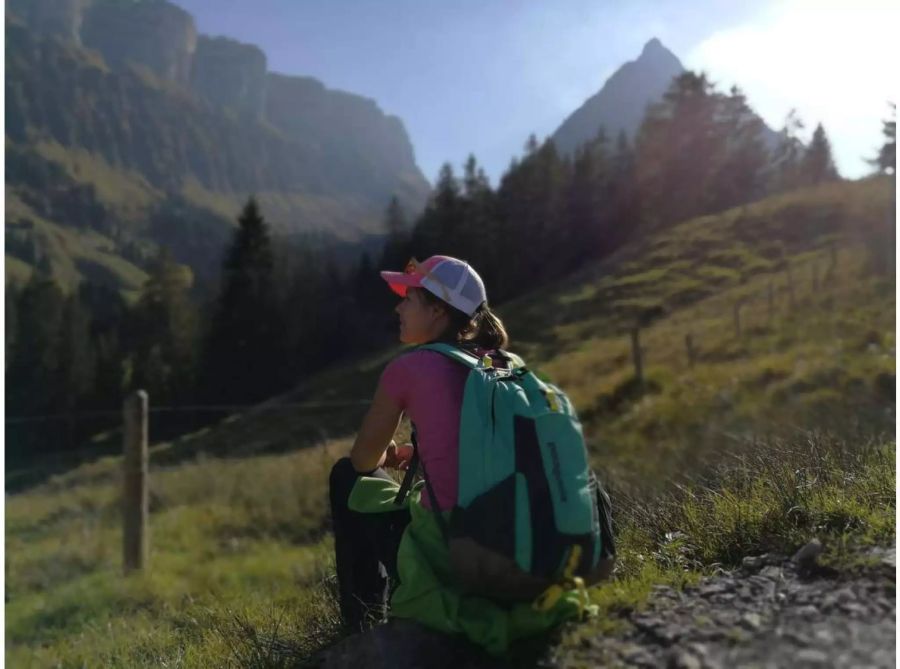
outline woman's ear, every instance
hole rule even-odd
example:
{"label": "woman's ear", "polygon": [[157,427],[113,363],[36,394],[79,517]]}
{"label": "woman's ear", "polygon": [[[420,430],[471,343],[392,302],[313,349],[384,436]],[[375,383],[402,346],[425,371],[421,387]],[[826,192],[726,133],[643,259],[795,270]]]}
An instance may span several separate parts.
{"label": "woman's ear", "polygon": [[435,319],[439,319],[443,315],[449,316],[447,310],[439,303],[432,303],[428,305],[432,309],[432,314]]}

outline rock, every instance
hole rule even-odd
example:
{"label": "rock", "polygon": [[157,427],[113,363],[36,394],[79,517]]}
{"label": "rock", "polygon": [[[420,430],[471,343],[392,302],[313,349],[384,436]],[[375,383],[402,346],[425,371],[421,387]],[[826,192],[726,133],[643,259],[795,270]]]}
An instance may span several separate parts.
{"label": "rock", "polygon": [[762,625],[762,618],[758,613],[748,612],[741,617],[741,621],[744,626],[755,631],[760,629]]}
{"label": "rock", "polygon": [[201,35],[198,40],[191,72],[190,86],[193,90],[216,107],[233,109],[240,115],[255,119],[261,118],[264,107],[267,67],[267,60],[263,51],[255,45],[241,43],[225,37],[209,37]]}
{"label": "rock", "polygon": [[846,587],[836,591],[833,595],[835,601],[839,603],[843,603],[852,601],[856,601],[858,598],[851,588]]}
{"label": "rock", "polygon": [[80,36],[84,45],[100,52],[108,65],[113,68],[124,68],[129,63],[136,63],[148,68],[162,79],[180,84],[187,85],[197,41],[197,32],[193,17],[183,9],[168,2],[98,2],[90,5],[84,15]]}
{"label": "rock", "polygon": [[701,584],[698,588],[698,593],[703,597],[709,597],[712,595],[726,592],[727,588],[724,584],[716,582],[708,582]]}
{"label": "rock", "polygon": [[782,571],[778,566],[770,565],[772,566],[767,566],[760,571],[759,575],[764,577],[768,579],[777,580],[782,577]]}
{"label": "rock", "polygon": [[810,567],[815,564],[817,559],[823,550],[823,545],[818,539],[814,538],[796,552],[792,558],[792,562],[803,567]]}
{"label": "rock", "polygon": [[820,611],[815,606],[809,605],[804,605],[796,608],[793,612],[796,616],[804,618],[816,618],[820,616]]}
{"label": "rock", "polygon": [[826,646],[830,646],[834,644],[834,634],[826,628],[822,627],[815,630],[814,637],[816,645]]}
{"label": "rock", "polygon": [[869,610],[863,605],[857,602],[853,601],[851,602],[845,602],[840,605],[840,610],[846,614],[852,616],[865,617]]}
{"label": "rock", "polygon": [[809,648],[798,650],[794,658],[795,666],[800,665],[811,665],[816,666],[829,665],[829,659],[827,654],[821,650]]}
{"label": "rock", "polygon": [[757,556],[748,556],[743,558],[742,563],[742,568],[746,571],[751,572],[755,572],[762,568],[764,562],[762,558]]}
{"label": "rock", "polygon": [[703,669],[703,665],[699,658],[692,653],[681,649],[675,649],[669,654],[666,665],[667,669]]}

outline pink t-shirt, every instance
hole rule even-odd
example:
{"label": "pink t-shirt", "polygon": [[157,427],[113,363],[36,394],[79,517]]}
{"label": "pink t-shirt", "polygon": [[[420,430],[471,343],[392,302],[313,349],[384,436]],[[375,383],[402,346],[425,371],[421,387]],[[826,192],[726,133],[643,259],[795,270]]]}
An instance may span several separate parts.
{"label": "pink t-shirt", "polygon": [[[416,426],[420,459],[427,471],[439,505],[442,511],[450,510],[457,503],[458,481],[458,443],[463,392],[469,369],[435,351],[417,350],[398,356],[385,367],[380,379],[380,385]],[[422,505],[430,510],[431,504],[427,493],[424,489],[421,496]],[[476,353],[483,356],[486,351],[479,349]]]}

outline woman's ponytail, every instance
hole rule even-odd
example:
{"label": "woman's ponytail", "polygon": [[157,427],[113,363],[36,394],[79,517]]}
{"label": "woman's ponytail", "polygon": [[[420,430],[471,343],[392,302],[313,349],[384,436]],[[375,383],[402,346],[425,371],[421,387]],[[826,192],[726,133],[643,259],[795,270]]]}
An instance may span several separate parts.
{"label": "woman's ponytail", "polygon": [[442,306],[447,312],[450,319],[449,326],[442,337],[442,341],[449,341],[464,347],[474,347],[486,349],[507,348],[509,341],[508,335],[501,320],[495,313],[491,311],[486,302],[481,304],[471,317],[444,301],[426,289],[409,289],[418,290],[427,303]]}
{"label": "woman's ponytail", "polygon": [[469,343],[480,348],[490,349],[507,348],[509,341],[507,333],[501,320],[485,303],[476,312],[471,320],[470,333],[460,333],[461,343]]}

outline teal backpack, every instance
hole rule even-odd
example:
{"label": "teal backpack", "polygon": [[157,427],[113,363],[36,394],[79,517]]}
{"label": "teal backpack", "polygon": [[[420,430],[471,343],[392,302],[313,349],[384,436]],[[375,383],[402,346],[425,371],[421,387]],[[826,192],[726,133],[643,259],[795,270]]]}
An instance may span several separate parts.
{"label": "teal backpack", "polygon": [[[506,367],[497,367],[491,357],[480,358],[466,350],[446,344],[427,344],[415,349],[436,351],[469,368],[462,403],[459,442],[459,480],[457,505],[450,510],[449,521],[442,514],[423,465],[424,484],[448,547],[454,574],[462,590],[502,601],[532,601],[564,587],[589,585],[610,575],[615,557],[609,498],[590,469],[580,423],[571,402],[559,388],[538,378],[517,355],[497,350]],[[414,455],[396,501],[402,504],[420,462],[413,424]]]}

